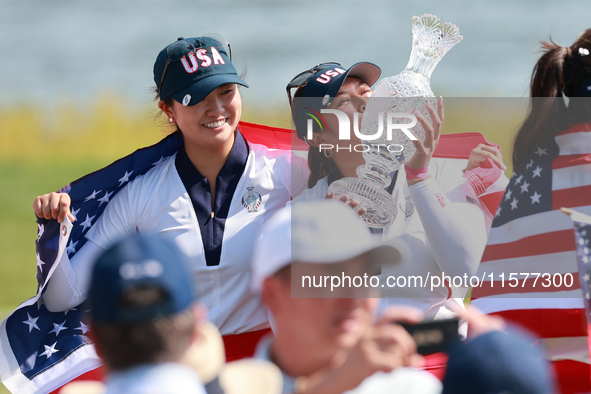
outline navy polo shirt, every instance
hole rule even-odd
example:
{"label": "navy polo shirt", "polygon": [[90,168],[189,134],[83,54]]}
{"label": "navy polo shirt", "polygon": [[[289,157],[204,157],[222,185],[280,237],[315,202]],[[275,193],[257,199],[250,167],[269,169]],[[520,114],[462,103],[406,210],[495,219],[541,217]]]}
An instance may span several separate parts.
{"label": "navy polo shirt", "polygon": [[200,229],[207,267],[219,265],[222,247],[225,224],[234,193],[245,168],[249,152],[248,144],[240,132],[237,132],[235,142],[225,163],[216,178],[216,185],[214,205],[212,210],[210,187],[208,180],[197,170],[190,160],[183,145],[178,151],[175,162],[176,169],[189,195],[196,214]]}

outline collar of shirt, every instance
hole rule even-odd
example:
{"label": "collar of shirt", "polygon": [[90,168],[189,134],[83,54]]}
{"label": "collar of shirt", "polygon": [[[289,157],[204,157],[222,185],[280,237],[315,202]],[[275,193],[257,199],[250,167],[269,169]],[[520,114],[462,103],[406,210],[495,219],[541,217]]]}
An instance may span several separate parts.
{"label": "collar of shirt", "polygon": [[106,389],[107,394],[151,392],[156,392],[166,394],[171,394],[180,392],[205,393],[204,387],[198,375],[190,368],[182,364],[170,362],[169,363],[149,364],[145,364],[133,367],[122,371],[110,373],[107,377],[106,382]]}
{"label": "collar of shirt", "polygon": [[196,214],[200,229],[205,253],[206,261],[208,266],[219,265],[225,224],[234,193],[246,166],[250,148],[241,133],[237,131],[235,142],[225,163],[216,178],[216,188],[214,205],[212,210],[210,185],[208,181],[195,167],[190,160],[183,145],[178,151],[175,163],[177,171],[190,197]]}
{"label": "collar of shirt", "polygon": [[[225,163],[219,173],[216,180],[216,205],[220,194],[217,189],[220,188],[222,192],[226,189],[218,186],[220,181],[225,186],[227,186],[227,180],[237,174],[241,176],[247,162],[249,151],[248,145],[241,133],[237,130],[235,141],[228,157]],[[205,178],[195,167],[190,160],[186,152],[184,144],[177,153],[177,165],[183,173],[181,177],[186,176],[192,179],[193,183],[202,182]]]}

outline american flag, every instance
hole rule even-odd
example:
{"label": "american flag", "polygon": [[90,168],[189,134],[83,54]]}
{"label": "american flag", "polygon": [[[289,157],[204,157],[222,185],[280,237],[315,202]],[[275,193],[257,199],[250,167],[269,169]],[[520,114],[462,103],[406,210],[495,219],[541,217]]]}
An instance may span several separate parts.
{"label": "american flag", "polygon": [[[488,242],[479,269],[478,276],[486,280],[481,286],[473,289],[471,302],[485,313],[496,314],[526,327],[540,336],[557,371],[563,392],[578,392],[591,390],[589,374],[589,354],[583,296],[580,285],[577,262],[577,252],[571,219],[560,211],[561,207],[577,208],[582,213],[591,214],[591,124],[581,124],[560,133],[552,140],[541,141],[525,165],[515,170],[494,219]],[[515,287],[509,286],[511,273],[518,281]],[[548,276],[537,278],[535,274],[548,274],[552,281],[548,287]],[[504,274],[504,287],[501,279]]]}
{"label": "american flag", "polygon": [[[591,327],[591,216],[585,215],[577,211],[571,211],[570,216],[574,223],[574,228],[575,240],[577,251],[580,284],[584,297],[585,313],[587,321],[588,333]],[[588,335],[587,339],[589,348],[591,349],[591,339]]]}
{"label": "american flag", "polygon": [[38,237],[36,244],[36,255],[38,290],[36,296],[22,304],[0,324],[0,375],[5,386],[13,393],[48,393],[76,377],[101,365],[87,334],[90,329],[84,315],[88,308],[82,305],[68,311],[56,313],[49,312],[44,306],[40,297],[63,252],[73,257],[86,241],[84,235],[102,213],[109,202],[121,188],[136,177],[146,172],[165,158],[175,153],[181,145],[183,139],[175,132],[154,146],[139,150],[101,170],[88,175],[69,184],[60,190],[69,194],[72,200],[71,211],[76,220],[72,225],[61,225],[54,220],[37,219]]}
{"label": "american flag", "polygon": [[588,324],[591,324],[591,216],[584,215],[576,211],[573,211],[570,216],[574,223],[574,230],[578,259],[579,276],[580,280],[581,288],[584,294],[585,311]]}

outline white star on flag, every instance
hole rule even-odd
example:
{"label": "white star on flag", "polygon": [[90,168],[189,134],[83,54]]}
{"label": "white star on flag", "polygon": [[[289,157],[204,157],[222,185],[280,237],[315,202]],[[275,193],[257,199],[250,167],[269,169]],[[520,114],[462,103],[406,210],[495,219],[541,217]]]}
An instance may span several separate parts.
{"label": "white star on flag", "polygon": [[82,208],[80,208],[76,210],[72,210],[71,213],[74,218],[74,221],[78,220],[77,219],[77,215],[81,209]]}
{"label": "white star on flag", "polygon": [[65,317],[68,313],[68,312],[77,310],[77,308],[71,308],[73,309],[65,310],[64,312]]}
{"label": "white star on flag", "polygon": [[39,318],[40,317],[32,318],[28,312],[27,313],[28,319],[22,322],[28,325],[29,329],[29,333],[31,333],[33,329],[36,329],[40,331],[40,329],[36,323]]}
{"label": "white star on flag", "polygon": [[66,248],[66,253],[69,255],[76,252],[76,249],[75,249],[78,243],[78,241],[74,242],[72,241],[74,240],[70,240],[70,242],[68,246]]}
{"label": "white star on flag", "polygon": [[511,203],[511,210],[517,209],[517,206],[518,200],[514,198],[512,202]]}
{"label": "white star on flag", "polygon": [[164,157],[161,157],[158,161],[152,164],[154,166],[155,166],[163,162],[164,161]]}
{"label": "white star on flag", "polygon": [[42,266],[45,265],[45,262],[42,261],[40,257],[39,253],[36,254],[37,262],[37,267],[39,268],[40,272],[44,272],[41,270],[43,270]]}
{"label": "white star on flag", "polygon": [[511,199],[512,190],[507,190],[506,194],[505,195],[505,200],[507,201]]}
{"label": "white star on flag", "polygon": [[589,281],[590,277],[589,274],[585,274],[583,277],[584,281]]}
{"label": "white star on flag", "polygon": [[80,322],[80,327],[76,328],[76,330],[81,330],[82,332],[82,334],[86,334],[90,329],[88,325],[84,324],[81,320]]}
{"label": "white star on flag", "polygon": [[534,195],[530,196],[530,197],[532,201],[532,206],[535,203],[540,203],[540,198],[542,195],[537,193],[535,190]]}
{"label": "white star on flag", "polygon": [[129,172],[129,174],[126,170],[125,173],[123,177],[118,180],[119,184],[119,186],[121,186],[125,183],[129,181],[129,177],[134,171]]}
{"label": "white star on flag", "polygon": [[44,225],[42,224],[38,224],[38,240],[43,235],[44,231]]}
{"label": "white star on flag", "polygon": [[528,192],[528,188],[530,185],[526,180],[520,188],[521,188],[521,193]]}
{"label": "white star on flag", "polygon": [[546,149],[541,149],[539,146],[538,149],[535,153],[534,151],[534,153],[539,155],[541,157],[543,155],[548,155],[546,151]]}
{"label": "white star on flag", "polygon": [[99,193],[103,190],[95,191],[97,190],[93,190],[93,192],[89,196],[85,198],[84,202],[87,202],[92,199],[95,199],[98,193]]}
{"label": "white star on flag", "polygon": [[92,221],[96,216],[96,215],[91,217],[90,218],[88,214],[86,216],[86,220],[79,224],[83,227],[82,231],[84,232],[86,229],[91,227],[92,225]]}
{"label": "white star on flag", "polygon": [[108,193],[108,191],[106,191],[104,196],[97,200],[100,202],[99,206],[100,206],[104,203],[108,203],[110,196],[115,192]]}
{"label": "white star on flag", "polygon": [[501,211],[501,207],[499,205],[499,208],[498,208],[496,213],[495,216],[496,217],[500,216]]}
{"label": "white star on flag", "polygon": [[65,330],[69,327],[65,327],[66,320],[63,323],[59,324],[53,323],[54,328],[48,333],[55,333],[57,337],[62,330]]}
{"label": "white star on flag", "polygon": [[532,160],[531,158],[530,164],[529,162],[526,166],[526,169],[528,169],[533,166],[534,162],[533,158]]}
{"label": "white star on flag", "polygon": [[46,356],[47,360],[52,354],[59,352],[59,350],[55,349],[56,344],[57,346],[57,340],[51,347],[44,344],[45,350],[39,357],[44,356]]}
{"label": "white star on flag", "polygon": [[523,177],[523,175],[519,175],[519,176],[520,177],[516,178],[515,183],[518,184],[522,181]]}
{"label": "white star on flag", "polygon": [[541,169],[538,165],[534,171],[533,169],[533,176],[532,178],[538,177],[542,177],[541,176],[542,167]]}

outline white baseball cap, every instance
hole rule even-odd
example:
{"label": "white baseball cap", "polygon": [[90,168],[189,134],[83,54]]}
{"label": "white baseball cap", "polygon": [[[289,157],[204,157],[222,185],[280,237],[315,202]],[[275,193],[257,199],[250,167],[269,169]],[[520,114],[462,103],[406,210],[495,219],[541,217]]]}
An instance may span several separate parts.
{"label": "white baseball cap", "polygon": [[292,262],[323,264],[339,263],[371,251],[371,260],[380,264],[390,264],[397,263],[410,255],[409,249],[404,242],[397,240],[384,244],[365,227],[359,217],[352,209],[341,202],[326,199],[317,201],[291,204],[273,216],[263,227],[260,238],[255,247],[253,259],[253,274],[252,289],[260,293],[264,280]]}

